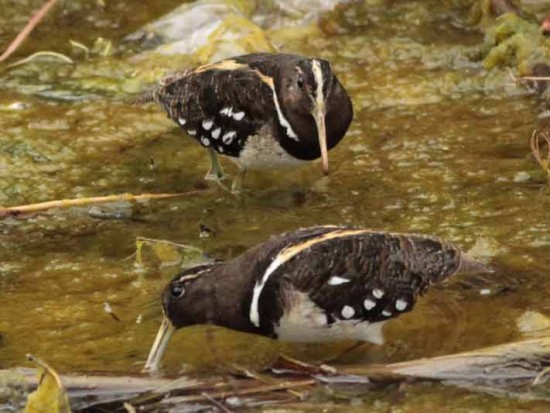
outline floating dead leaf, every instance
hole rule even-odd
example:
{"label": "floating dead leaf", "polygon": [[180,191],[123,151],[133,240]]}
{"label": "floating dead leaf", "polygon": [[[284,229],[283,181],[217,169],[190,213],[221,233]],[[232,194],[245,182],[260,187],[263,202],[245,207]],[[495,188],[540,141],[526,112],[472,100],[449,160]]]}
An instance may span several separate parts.
{"label": "floating dead leaf", "polygon": [[516,323],[519,330],[523,333],[527,335],[538,336],[550,336],[550,317],[544,315],[535,311],[529,310],[524,312],[521,316],[517,318]]}
{"label": "floating dead leaf", "polygon": [[473,246],[468,250],[466,254],[471,257],[483,263],[487,263],[495,256],[505,252],[505,248],[499,244],[495,239],[483,236],[479,236],[476,240]]}
{"label": "floating dead leaf", "polygon": [[34,356],[30,354],[26,356],[29,360],[37,365],[38,381],[38,389],[28,396],[27,404],[25,408],[25,413],[70,413],[71,411],[68,398],[59,376],[49,365]]}
{"label": "floating dead leaf", "polygon": [[151,248],[155,255],[161,262],[160,266],[162,267],[175,266],[187,261],[203,257],[203,251],[199,248],[188,245],[176,243],[172,241],[139,237],[136,240],[136,247],[135,264],[139,267],[143,266],[143,247],[147,246]]}

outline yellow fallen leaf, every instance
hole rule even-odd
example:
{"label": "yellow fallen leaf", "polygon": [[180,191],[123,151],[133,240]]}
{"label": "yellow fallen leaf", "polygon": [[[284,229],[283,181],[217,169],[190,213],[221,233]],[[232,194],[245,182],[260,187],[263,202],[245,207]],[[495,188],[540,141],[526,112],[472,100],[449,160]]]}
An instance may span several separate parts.
{"label": "yellow fallen leaf", "polygon": [[175,265],[179,264],[182,260],[182,256],[180,252],[181,249],[174,245],[167,243],[159,242],[150,244],[150,245],[158,259],[160,260],[163,266],[168,266]]}
{"label": "yellow fallen leaf", "polygon": [[28,396],[27,403],[25,409],[25,413],[71,413],[68,397],[57,373],[47,364],[41,360],[29,354],[28,359],[37,365],[38,383],[38,388]]}
{"label": "yellow fallen leaf", "polygon": [[529,310],[524,312],[521,316],[517,318],[516,323],[520,331],[525,334],[530,335],[550,335],[550,317],[544,315],[538,312]]}
{"label": "yellow fallen leaf", "polygon": [[142,237],[136,237],[136,249],[135,262],[136,266],[141,267],[143,266],[143,255],[142,251],[144,246],[150,247],[160,262],[162,267],[177,265],[187,260],[202,257],[203,253],[201,249],[189,245],[181,244],[166,240],[154,239]]}

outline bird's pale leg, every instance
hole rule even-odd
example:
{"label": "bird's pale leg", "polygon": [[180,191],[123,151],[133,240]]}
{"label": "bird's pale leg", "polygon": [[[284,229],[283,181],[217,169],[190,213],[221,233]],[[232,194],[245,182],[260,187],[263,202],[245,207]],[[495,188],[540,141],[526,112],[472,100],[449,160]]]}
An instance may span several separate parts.
{"label": "bird's pale leg", "polygon": [[204,179],[207,180],[218,181],[223,180],[225,176],[222,168],[219,162],[217,154],[214,149],[208,147],[208,151],[210,159],[210,167]]}
{"label": "bird's pale leg", "polygon": [[242,182],[246,174],[246,170],[243,166],[239,166],[239,171],[232,184],[232,188],[231,189],[233,193],[240,193],[242,189]]}

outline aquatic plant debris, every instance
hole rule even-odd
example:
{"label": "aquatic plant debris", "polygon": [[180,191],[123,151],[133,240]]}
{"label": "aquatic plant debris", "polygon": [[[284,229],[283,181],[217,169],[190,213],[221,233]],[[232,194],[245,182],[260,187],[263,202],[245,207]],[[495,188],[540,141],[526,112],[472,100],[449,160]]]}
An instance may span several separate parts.
{"label": "aquatic plant debris", "polygon": [[136,251],[134,264],[139,268],[143,267],[144,264],[142,251],[144,246],[149,246],[153,251],[161,263],[161,267],[167,267],[181,264],[181,263],[194,258],[204,258],[204,254],[201,249],[190,245],[182,244],[166,240],[148,238],[144,237],[136,237]]}
{"label": "aquatic plant debris", "polygon": [[144,201],[158,199],[165,199],[197,194],[204,190],[193,190],[193,191],[178,193],[165,193],[153,194],[151,193],[135,195],[126,193],[124,194],[111,195],[96,197],[91,197],[50,201],[41,203],[9,207],[0,207],[0,218],[8,216],[15,217],[22,215],[43,212],[55,209],[62,209],[77,206],[122,201]]}
{"label": "aquatic plant debris", "polygon": [[46,363],[33,355],[27,354],[27,359],[37,365],[37,373],[39,381],[37,390],[29,395],[25,409],[25,413],[71,413],[68,397],[58,373]]}
{"label": "aquatic plant debris", "polygon": [[59,0],[48,0],[40,10],[32,17],[24,28],[12,42],[0,57],[0,62],[5,60],[14,53],[21,44],[44,17],[49,11],[57,2]]}

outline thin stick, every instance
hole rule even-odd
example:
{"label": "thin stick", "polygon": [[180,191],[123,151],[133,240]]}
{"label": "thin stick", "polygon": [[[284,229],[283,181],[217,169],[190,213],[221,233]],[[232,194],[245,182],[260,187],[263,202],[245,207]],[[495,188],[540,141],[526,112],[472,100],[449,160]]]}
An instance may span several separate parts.
{"label": "thin stick", "polygon": [[204,392],[200,394],[201,395],[225,413],[233,413],[233,412],[220,402],[215,399],[216,398],[211,397],[208,393]]}
{"label": "thin stick", "polygon": [[104,196],[57,200],[33,204],[10,207],[0,207],[0,218],[8,216],[17,216],[23,214],[42,212],[57,208],[67,208],[71,207],[104,203],[122,201],[138,201],[154,199],[164,199],[196,194],[204,190],[195,190],[193,191],[178,193],[164,193],[156,194],[148,193],[137,195],[130,194],[128,193]]}
{"label": "thin stick", "polygon": [[[302,387],[309,387],[315,385],[318,381],[311,379],[298,381],[286,382],[269,385],[264,385],[251,388],[247,388],[239,390],[233,392],[223,391],[210,393],[209,396],[214,398],[221,399],[228,397],[246,396],[261,393],[268,393],[276,391],[279,391]],[[178,397],[178,402],[187,403],[202,401],[206,398],[202,395],[192,395],[188,396]]]}
{"label": "thin stick", "polygon": [[544,76],[538,77],[540,76],[520,76],[516,78],[520,80],[533,80],[546,81],[550,81],[550,77]]}
{"label": "thin stick", "polygon": [[30,33],[38,24],[48,12],[57,2],[57,0],[49,0],[28,22],[21,32],[20,32],[0,57],[0,62],[5,60],[15,52],[15,51],[26,38]]}
{"label": "thin stick", "polygon": [[136,412],[135,408],[129,403],[125,402],[124,401],[123,406],[126,410],[129,413],[136,413]]}
{"label": "thin stick", "polygon": [[544,379],[545,376],[549,374],[550,374],[550,367],[547,367],[539,373],[533,381],[531,385],[533,387],[543,383]]}
{"label": "thin stick", "polygon": [[546,76],[515,76],[510,68],[507,68],[507,71],[510,77],[513,81],[517,83],[519,81],[525,80],[542,81],[550,81],[550,77]]}
{"label": "thin stick", "polygon": [[[231,366],[241,373],[244,374],[245,377],[254,379],[255,380],[263,384],[272,384],[273,380],[272,379],[268,380],[253,372],[245,368],[235,365]],[[299,398],[299,399],[303,399],[304,398],[304,394],[294,390],[290,389],[286,390],[292,395]]]}
{"label": "thin stick", "polygon": [[172,241],[167,240],[144,237],[138,236],[140,237],[136,237],[136,241],[146,242],[151,243],[163,244],[179,248],[185,249],[202,253],[202,249],[188,245],[174,242]]}

